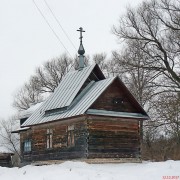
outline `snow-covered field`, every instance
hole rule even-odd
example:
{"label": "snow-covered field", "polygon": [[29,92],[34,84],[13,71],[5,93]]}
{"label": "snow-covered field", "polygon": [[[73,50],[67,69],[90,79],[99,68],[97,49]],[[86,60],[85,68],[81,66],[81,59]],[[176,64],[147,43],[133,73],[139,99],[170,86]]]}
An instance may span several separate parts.
{"label": "snow-covered field", "polygon": [[81,162],[72,162],[68,161],[61,164],[50,165],[42,166],[31,166],[31,165],[20,168],[8,168],[0,167],[0,180],[159,180],[176,179],[180,180],[180,161],[172,161],[170,160],[165,162],[144,162],[140,164],[133,163],[115,164],[88,164]]}

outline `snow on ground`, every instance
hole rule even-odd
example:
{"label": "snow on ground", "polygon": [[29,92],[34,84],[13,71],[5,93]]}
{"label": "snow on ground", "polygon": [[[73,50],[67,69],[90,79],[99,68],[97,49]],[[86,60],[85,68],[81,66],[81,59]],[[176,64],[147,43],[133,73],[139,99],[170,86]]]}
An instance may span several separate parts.
{"label": "snow on ground", "polygon": [[89,164],[82,162],[74,162],[68,161],[61,164],[38,166],[34,166],[30,165],[20,168],[10,168],[0,167],[0,180],[161,180],[176,179],[180,180],[180,161],[174,161],[170,160],[165,162],[154,162],[132,163],[110,164]]}

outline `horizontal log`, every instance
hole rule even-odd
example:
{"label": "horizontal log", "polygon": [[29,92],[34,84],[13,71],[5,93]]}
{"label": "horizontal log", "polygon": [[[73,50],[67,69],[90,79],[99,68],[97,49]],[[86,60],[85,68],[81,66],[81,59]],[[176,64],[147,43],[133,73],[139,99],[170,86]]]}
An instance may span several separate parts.
{"label": "horizontal log", "polygon": [[120,124],[125,124],[123,123],[128,124],[138,124],[139,122],[138,120],[127,118],[126,119],[118,117],[107,117],[109,118],[105,117],[93,116],[88,116],[88,121],[87,123],[88,125],[93,124],[97,124],[101,123],[99,124],[105,123]]}
{"label": "horizontal log", "polygon": [[112,128],[105,126],[98,126],[100,127],[96,126],[98,127],[89,127],[90,130],[105,131],[113,131],[128,132],[138,132],[138,128],[126,127],[117,127],[119,128],[115,127],[110,127]]}
{"label": "horizontal log", "polygon": [[124,127],[133,128],[139,128],[139,125],[137,124],[124,124],[126,123],[122,124],[111,124],[103,123],[99,124],[101,123],[95,124],[97,123],[88,125],[88,129],[92,127],[92,128],[96,127],[100,127],[104,126],[102,127],[115,128],[120,128]]}
{"label": "horizontal log", "polygon": [[135,158],[139,156],[139,153],[117,153],[119,154],[115,153],[95,153],[89,152],[88,154],[88,158]]}
{"label": "horizontal log", "polygon": [[128,139],[120,139],[122,140],[114,139],[115,140],[108,138],[110,139],[88,139],[88,143],[89,145],[94,144],[94,145],[103,144],[101,145],[105,144],[103,145],[110,144],[118,145],[129,144],[139,144],[139,141],[136,139],[132,139],[134,140],[130,139],[126,140]]}
{"label": "horizontal log", "polygon": [[88,137],[88,142],[95,142],[93,141],[102,142],[108,142],[106,141],[111,142],[132,142],[139,141],[139,137],[137,135],[136,137],[130,136],[107,136],[109,135],[105,136],[101,135],[95,136],[92,135]]}
{"label": "horizontal log", "polygon": [[110,144],[104,145],[102,144],[98,145],[90,144],[88,147],[89,151],[91,149],[95,149],[96,146],[96,149],[102,149],[104,150],[107,149],[105,150],[118,149],[116,150],[121,149],[139,149],[140,147],[140,145],[138,144]]}
{"label": "horizontal log", "polygon": [[135,153],[139,152],[139,148],[116,148],[118,149],[112,148],[108,148],[104,149],[103,147],[91,146],[89,146],[88,149],[89,151],[87,152],[95,152],[99,153],[97,152],[102,153],[116,153],[114,152],[118,153],[120,152],[123,153]]}
{"label": "horizontal log", "polygon": [[75,151],[73,152],[58,152],[54,153],[42,154],[44,153],[38,154],[34,154],[28,157],[26,156],[25,158],[31,159],[35,161],[40,160],[53,160],[58,159],[56,160],[61,159],[69,159],[82,158],[86,156],[85,151]]}
{"label": "horizontal log", "polygon": [[105,137],[108,135],[109,137],[113,136],[111,137],[118,136],[124,136],[128,137],[135,136],[136,137],[139,133],[138,132],[134,132],[120,131],[107,131],[109,132],[105,131],[101,130],[101,131],[89,129],[89,136],[93,135],[94,136],[101,136],[101,135]]}

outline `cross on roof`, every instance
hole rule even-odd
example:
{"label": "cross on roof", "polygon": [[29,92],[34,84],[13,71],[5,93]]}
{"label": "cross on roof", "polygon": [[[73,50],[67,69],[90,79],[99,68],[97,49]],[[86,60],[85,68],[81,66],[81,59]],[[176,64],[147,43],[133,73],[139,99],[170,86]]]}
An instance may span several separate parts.
{"label": "cross on roof", "polygon": [[83,35],[82,37],[82,32],[85,32],[81,26],[79,29],[79,30],[76,31],[80,31],[80,36],[79,40],[80,38],[80,42],[82,45],[82,41]]}

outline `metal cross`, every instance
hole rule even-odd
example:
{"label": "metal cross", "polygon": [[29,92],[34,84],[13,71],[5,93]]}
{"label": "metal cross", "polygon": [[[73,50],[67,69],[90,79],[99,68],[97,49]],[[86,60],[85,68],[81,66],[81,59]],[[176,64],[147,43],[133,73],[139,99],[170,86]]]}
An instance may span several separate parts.
{"label": "metal cross", "polygon": [[80,36],[79,40],[80,38],[80,42],[82,45],[82,41],[83,35],[82,37],[82,32],[85,32],[81,26],[79,29],[79,30],[76,31],[80,31]]}

